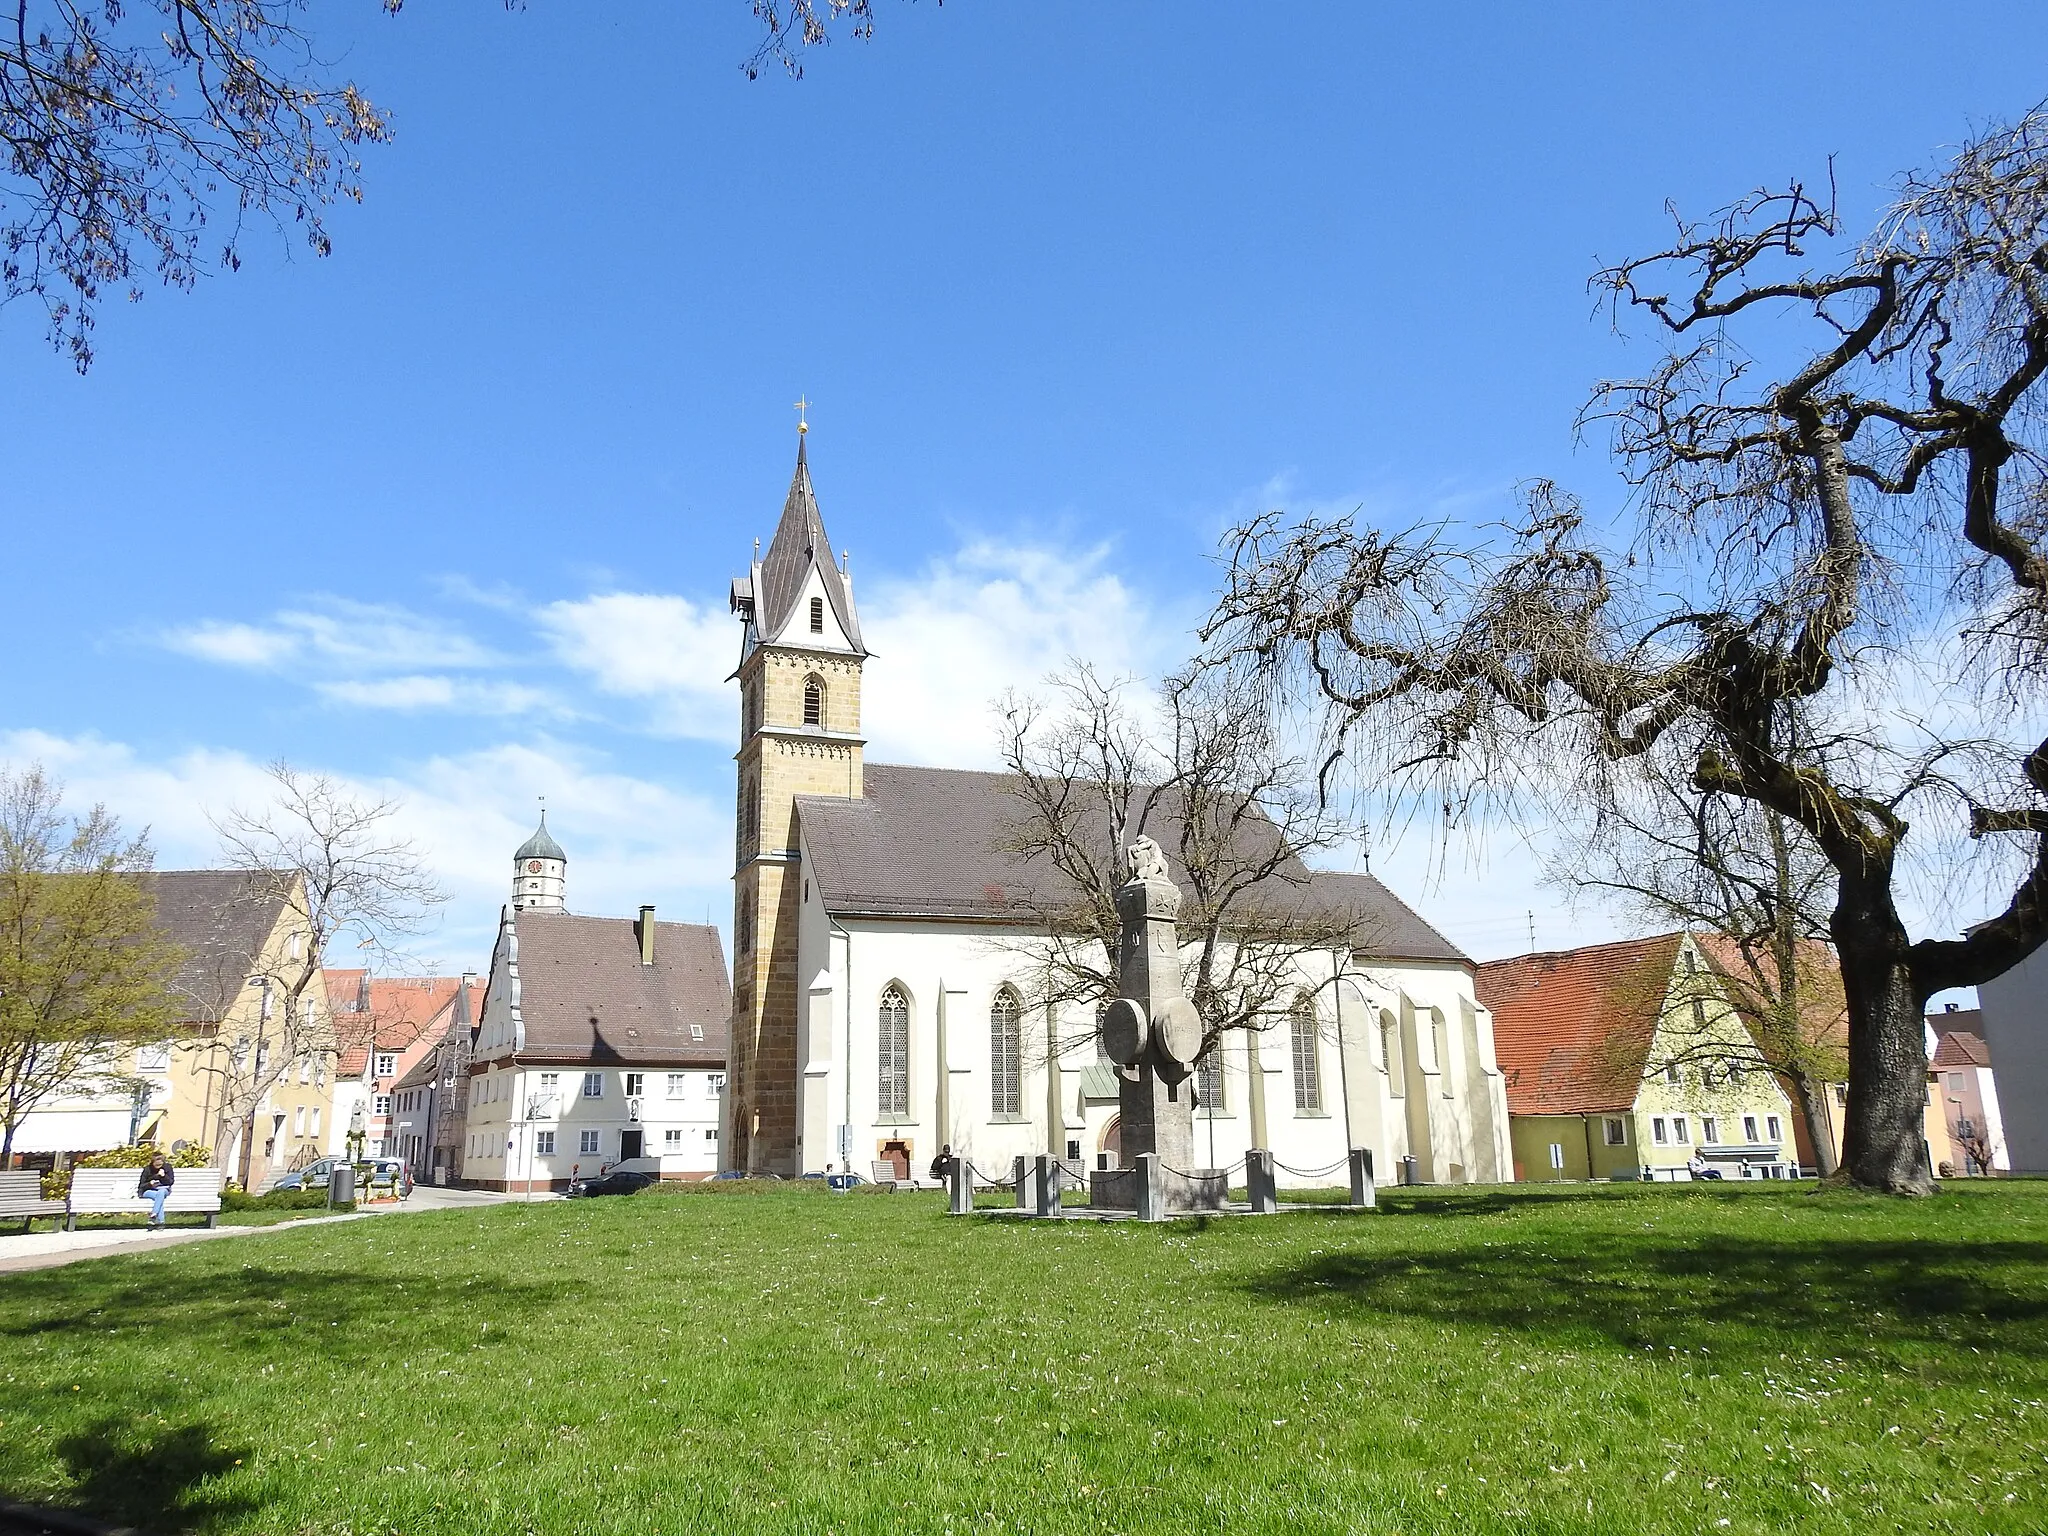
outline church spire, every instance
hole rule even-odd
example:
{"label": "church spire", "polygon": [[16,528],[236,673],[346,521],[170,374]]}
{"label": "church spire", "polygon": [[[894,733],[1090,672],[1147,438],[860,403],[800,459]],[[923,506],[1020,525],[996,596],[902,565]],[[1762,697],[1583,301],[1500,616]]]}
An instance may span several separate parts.
{"label": "church spire", "polygon": [[821,516],[807,461],[807,430],[800,430],[796,463],[782,513],[766,554],[750,580],[751,617],[757,643],[817,644],[809,637],[827,633],[810,610],[806,598],[820,599],[830,610],[843,646],[834,637],[823,648],[850,649],[857,655],[866,656],[848,577],[836,561]]}

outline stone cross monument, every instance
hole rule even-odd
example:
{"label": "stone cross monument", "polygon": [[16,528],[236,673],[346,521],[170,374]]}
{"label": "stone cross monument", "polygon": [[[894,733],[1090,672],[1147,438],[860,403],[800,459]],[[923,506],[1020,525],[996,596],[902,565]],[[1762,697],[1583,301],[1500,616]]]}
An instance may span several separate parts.
{"label": "stone cross monument", "polygon": [[1128,850],[1130,880],[1118,890],[1120,995],[1109,1003],[1103,1018],[1102,1036],[1106,1052],[1120,1069],[1120,1161],[1134,1169],[1147,1154],[1155,1155],[1166,1183],[1165,1199],[1172,1208],[1189,1209],[1213,1203],[1173,1172],[1192,1169],[1194,1156],[1192,1071],[1204,1036],[1199,1014],[1184,994],[1175,922],[1182,897],[1169,875],[1164,853],[1153,839],[1141,836]]}

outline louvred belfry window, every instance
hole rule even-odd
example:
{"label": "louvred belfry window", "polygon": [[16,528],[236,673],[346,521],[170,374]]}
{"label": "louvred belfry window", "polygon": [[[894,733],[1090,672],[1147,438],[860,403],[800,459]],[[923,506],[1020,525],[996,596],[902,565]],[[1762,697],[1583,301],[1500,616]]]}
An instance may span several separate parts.
{"label": "louvred belfry window", "polygon": [[805,679],[803,701],[803,723],[807,726],[820,726],[823,722],[825,686],[821,678],[813,675]]}
{"label": "louvred belfry window", "polygon": [[884,1118],[905,1118],[909,1111],[909,1006],[907,996],[900,987],[893,983],[883,992],[878,1013],[878,1115]]}
{"label": "louvred belfry window", "polygon": [[820,634],[824,633],[824,599],[814,596],[809,601],[809,628],[811,633]]}

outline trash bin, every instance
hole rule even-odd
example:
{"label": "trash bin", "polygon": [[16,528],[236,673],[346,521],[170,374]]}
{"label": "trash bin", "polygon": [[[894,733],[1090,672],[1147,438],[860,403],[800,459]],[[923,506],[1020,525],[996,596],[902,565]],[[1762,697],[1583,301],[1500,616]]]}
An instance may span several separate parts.
{"label": "trash bin", "polygon": [[1413,1154],[1402,1156],[1401,1163],[1401,1182],[1405,1185],[1415,1185],[1419,1183],[1419,1167],[1418,1160]]}
{"label": "trash bin", "polygon": [[347,1203],[352,1204],[356,1197],[356,1171],[353,1165],[345,1162],[336,1164],[331,1170],[328,1185],[328,1202],[330,1206]]}

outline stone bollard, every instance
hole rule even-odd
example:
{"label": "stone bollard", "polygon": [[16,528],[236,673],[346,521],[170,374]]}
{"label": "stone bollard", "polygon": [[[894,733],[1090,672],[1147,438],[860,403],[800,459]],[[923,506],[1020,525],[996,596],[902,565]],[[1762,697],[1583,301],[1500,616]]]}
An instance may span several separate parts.
{"label": "stone bollard", "polygon": [[1248,1198],[1252,1213],[1256,1215],[1268,1215],[1277,1213],[1277,1186],[1272,1154],[1269,1150],[1253,1149],[1246,1153],[1246,1173]]}
{"label": "stone bollard", "polygon": [[1166,1203],[1160,1158],[1154,1152],[1137,1156],[1135,1170],[1135,1202],[1136,1218],[1141,1221],[1161,1221],[1167,1219]]}
{"label": "stone bollard", "polygon": [[1372,1154],[1370,1148],[1354,1147],[1349,1153],[1350,1205],[1359,1208],[1372,1208],[1376,1206],[1376,1195]]}
{"label": "stone bollard", "polygon": [[974,1208],[973,1176],[969,1162],[965,1157],[955,1157],[948,1171],[949,1215],[971,1214]]}
{"label": "stone bollard", "polygon": [[1029,1210],[1036,1208],[1031,1190],[1030,1167],[1027,1157],[1020,1154],[1013,1158],[1013,1183],[1016,1209]]}
{"label": "stone bollard", "polygon": [[1036,1201],[1036,1214],[1041,1217],[1058,1217],[1061,1213],[1059,1168],[1055,1160],[1046,1155],[1038,1155],[1035,1159],[1032,1176]]}

